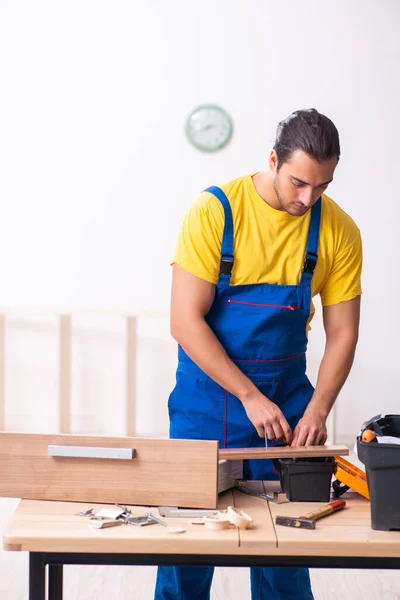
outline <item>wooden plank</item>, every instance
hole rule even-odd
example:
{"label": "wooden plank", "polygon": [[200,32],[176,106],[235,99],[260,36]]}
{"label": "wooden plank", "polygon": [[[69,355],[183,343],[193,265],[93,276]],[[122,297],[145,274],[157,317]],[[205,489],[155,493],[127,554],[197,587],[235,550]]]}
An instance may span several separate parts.
{"label": "wooden plank", "polygon": [[[298,529],[274,524],[278,542],[277,553],[281,555],[318,556],[363,556],[400,557],[400,532],[394,532],[376,531],[371,528],[370,507],[370,502],[355,493],[343,496],[347,503],[346,507],[340,511],[317,521],[315,530]],[[277,515],[292,516],[299,516],[321,506],[326,503],[296,503],[276,504],[269,502],[273,524]]]}
{"label": "wooden plank", "polygon": [[[82,501],[147,505],[155,506],[164,505],[201,508],[215,508],[217,504],[218,441],[208,441],[121,437],[96,437],[69,435],[27,434],[2,432],[0,436],[0,496],[48,500]],[[100,447],[98,448],[135,448],[135,458],[128,460],[89,458],[53,457],[48,454],[48,445]]]}
{"label": "wooden plank", "polygon": [[71,315],[60,315],[59,318],[59,429],[60,433],[69,433],[71,430],[71,387],[72,337],[72,319]]}
{"label": "wooden plank", "polygon": [[5,428],[5,359],[5,350],[6,322],[5,315],[0,313],[0,429],[2,432]]}
{"label": "wooden plank", "polygon": [[[91,504],[22,500],[19,505],[3,537],[3,546],[5,550],[11,550],[55,552],[124,553],[199,554],[235,554],[239,553],[238,532],[235,527],[222,531],[207,530],[204,525],[191,524],[191,519],[175,518],[163,519],[172,527],[183,527],[186,531],[181,534],[169,534],[167,529],[157,524],[144,527],[126,525],[100,530],[89,529],[87,518],[76,516],[76,512],[93,508],[97,511],[106,506],[102,504]],[[219,508],[224,508],[233,503],[232,492],[226,492],[219,498]],[[133,505],[132,510],[134,516],[144,515],[148,508]],[[153,514],[158,515],[158,509],[152,509]]]}
{"label": "wooden plank", "polygon": [[235,460],[275,458],[298,458],[340,456],[344,456],[349,455],[349,448],[343,445],[321,445],[319,446],[312,446],[292,447],[288,446],[251,448],[228,448],[219,450],[219,460]]}
{"label": "wooden plank", "polygon": [[137,355],[137,321],[136,317],[131,316],[126,318],[126,434],[129,436],[134,436],[136,432],[136,389],[137,383],[136,379]]}

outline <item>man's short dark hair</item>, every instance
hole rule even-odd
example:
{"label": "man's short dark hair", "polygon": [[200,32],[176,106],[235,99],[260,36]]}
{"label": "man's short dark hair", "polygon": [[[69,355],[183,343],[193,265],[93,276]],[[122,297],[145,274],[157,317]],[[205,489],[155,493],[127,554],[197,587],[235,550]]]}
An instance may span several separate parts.
{"label": "man's short dark hair", "polygon": [[294,112],[278,124],[274,148],[278,157],[278,169],[286,162],[288,161],[295,150],[299,149],[303,151],[318,162],[322,162],[336,156],[339,161],[340,154],[340,145],[338,132],[334,124],[329,118],[312,108],[312,109],[299,110]]}

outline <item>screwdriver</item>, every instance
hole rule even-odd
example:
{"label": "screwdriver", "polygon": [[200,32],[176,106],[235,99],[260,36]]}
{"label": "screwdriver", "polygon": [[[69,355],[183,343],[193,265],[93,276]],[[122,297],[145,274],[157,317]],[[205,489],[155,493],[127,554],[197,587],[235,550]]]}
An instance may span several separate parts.
{"label": "screwdriver", "polygon": [[[265,447],[268,448],[268,442],[266,428],[267,423],[263,421],[264,431]],[[282,438],[281,438],[284,445],[288,445],[287,441],[284,435],[283,434]]]}

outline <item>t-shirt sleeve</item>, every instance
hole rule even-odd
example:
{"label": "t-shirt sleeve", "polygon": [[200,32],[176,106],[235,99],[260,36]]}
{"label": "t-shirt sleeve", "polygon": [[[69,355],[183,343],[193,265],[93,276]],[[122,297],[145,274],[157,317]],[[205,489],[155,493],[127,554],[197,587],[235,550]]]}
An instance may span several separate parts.
{"label": "t-shirt sleeve", "polygon": [[223,208],[219,201],[209,194],[204,192],[189,209],[184,218],[177,240],[171,264],[176,263],[195,276],[215,284],[218,282],[223,225]]}
{"label": "t-shirt sleeve", "polygon": [[356,227],[353,234],[348,242],[336,255],[329,275],[320,293],[322,306],[327,306],[354,299],[362,293],[361,284],[362,260],[362,242],[359,230]]}

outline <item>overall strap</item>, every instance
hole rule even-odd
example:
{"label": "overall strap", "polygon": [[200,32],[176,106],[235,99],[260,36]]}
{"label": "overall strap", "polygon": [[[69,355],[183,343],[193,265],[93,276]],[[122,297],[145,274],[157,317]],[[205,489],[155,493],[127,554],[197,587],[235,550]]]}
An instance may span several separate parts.
{"label": "overall strap", "polygon": [[203,191],[213,194],[221,203],[223,207],[225,216],[221,250],[220,269],[219,273],[218,286],[227,287],[230,285],[231,276],[234,260],[234,256],[233,252],[234,246],[234,234],[232,213],[230,204],[228,199],[224,192],[218,187],[212,186]]}
{"label": "overall strap", "polygon": [[320,224],[321,210],[322,201],[321,196],[312,207],[307,241],[306,248],[306,253],[301,277],[300,281],[300,285],[310,286],[312,280],[313,274],[318,258],[318,248]]}

